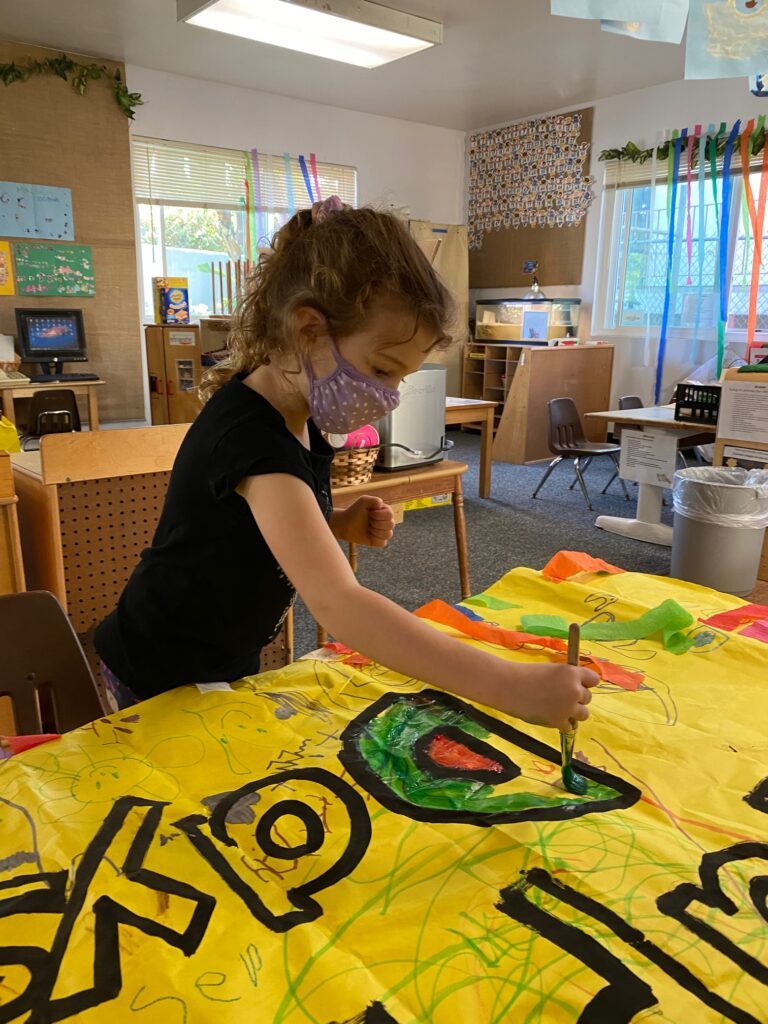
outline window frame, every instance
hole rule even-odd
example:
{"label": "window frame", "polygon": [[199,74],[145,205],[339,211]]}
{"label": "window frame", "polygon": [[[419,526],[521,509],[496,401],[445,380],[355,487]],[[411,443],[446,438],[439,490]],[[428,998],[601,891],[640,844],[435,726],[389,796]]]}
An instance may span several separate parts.
{"label": "window frame", "polygon": [[[161,199],[152,197],[151,172],[148,179],[150,195],[139,195],[135,179],[132,190],[133,194],[140,306],[143,322],[149,316],[151,322],[154,299],[146,290],[141,232],[141,207],[146,206],[158,216],[154,226],[159,240],[161,275],[168,276],[168,263],[165,239],[165,207],[191,209],[200,211],[207,210],[246,214],[244,205],[226,201],[197,203],[186,199]],[[238,154],[242,151],[191,143],[137,136],[135,142],[143,145],[184,149],[192,151]],[[328,168],[351,172],[355,204],[359,193],[358,170],[356,165],[336,163],[324,160],[318,161],[319,177],[322,179]],[[254,214],[265,219],[277,215],[284,220],[290,215],[291,208],[287,205],[271,206],[262,203],[253,207]],[[277,167],[282,170],[285,157],[272,154],[262,154],[260,158],[262,167],[262,174],[269,174],[272,168]],[[269,196],[269,189],[261,187],[262,196]],[[250,159],[247,153],[242,152],[244,163]],[[297,183],[293,172],[292,179],[295,187]],[[290,157],[293,164],[298,158]],[[248,259],[244,252],[241,259]],[[132,151],[132,167],[134,157]]]}
{"label": "window frame", "polygon": [[[629,245],[629,231],[624,232],[623,253],[619,253],[618,238],[621,227],[617,210],[621,206],[619,193],[649,186],[639,184],[605,185],[602,191],[596,272],[591,324],[591,336],[609,339],[645,339],[649,331],[647,325],[605,327],[606,319],[616,300],[619,265],[623,265],[626,274],[626,256]],[[743,177],[740,173],[732,175],[728,248],[728,280],[729,298],[733,285],[734,259],[741,223],[740,213],[743,189]],[[747,344],[747,329],[726,328],[725,340],[738,344]],[[675,337],[685,340],[693,339],[694,329],[690,327],[674,327]],[[758,330],[755,337],[768,337],[768,330]],[[650,333],[658,333],[660,327],[651,324]],[[623,276],[622,278],[621,306],[623,310]],[[768,231],[768,218],[764,227],[764,236]],[[656,183],[656,188],[664,185],[664,181]]]}

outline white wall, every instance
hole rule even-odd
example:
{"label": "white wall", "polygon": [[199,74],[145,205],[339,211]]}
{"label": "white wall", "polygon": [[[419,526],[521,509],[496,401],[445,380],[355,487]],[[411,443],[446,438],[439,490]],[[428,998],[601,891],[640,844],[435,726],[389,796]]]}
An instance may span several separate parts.
{"label": "white wall", "polygon": [[[746,78],[727,80],[675,82],[595,101],[595,108],[590,172],[596,179],[595,200],[587,216],[582,284],[578,287],[546,286],[547,296],[580,297],[582,301],[581,336],[591,337],[592,306],[598,253],[603,167],[597,158],[603,149],[622,147],[630,139],[647,149],[654,144],[661,130],[725,121],[730,125],[737,118],[748,119],[768,112],[768,102],[750,95]],[[652,384],[655,368],[643,366],[644,341],[623,337],[611,337],[616,346],[613,383],[613,399],[624,393],[639,393],[648,401],[652,396]],[[690,343],[669,341],[665,363],[665,386],[669,386],[685,375],[694,366],[689,358]],[[473,290],[472,298],[522,295],[523,289]],[[571,105],[549,113],[559,113],[575,108]],[[642,59],[642,43],[637,43],[638,59]]]}
{"label": "white wall", "polygon": [[146,104],[138,108],[132,130],[139,135],[207,145],[280,154],[316,153],[318,160],[357,166],[360,203],[374,203],[387,198],[410,208],[412,218],[459,224],[464,218],[464,164],[465,132],[368,114],[129,65],[126,70],[129,89],[140,92]]}

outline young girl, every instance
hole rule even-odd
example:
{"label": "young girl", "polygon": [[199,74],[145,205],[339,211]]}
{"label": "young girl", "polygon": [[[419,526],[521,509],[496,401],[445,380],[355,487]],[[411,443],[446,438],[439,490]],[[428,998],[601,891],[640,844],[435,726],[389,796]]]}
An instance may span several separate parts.
{"label": "young girl", "polygon": [[417,245],[395,217],[369,209],[349,209],[335,197],[296,214],[276,235],[269,255],[261,260],[231,336],[229,360],[208,372],[201,391],[206,403],[181,444],[154,540],[131,577],[117,607],[97,628],[96,645],[105,666],[105,681],[120,707],[183,684],[233,680],[259,672],[260,651],[276,635],[298,590],[313,616],[341,642],[394,670],[531,722],[568,730],[570,721],[586,720],[595,673],[566,665],[513,664],[446,636],[357,581],[337,541],[384,547],[393,534],[393,511],[376,497],[362,497],[344,512],[332,509],[329,474],[332,451],[320,432],[346,433],[397,408],[399,383],[447,339],[451,299]]}

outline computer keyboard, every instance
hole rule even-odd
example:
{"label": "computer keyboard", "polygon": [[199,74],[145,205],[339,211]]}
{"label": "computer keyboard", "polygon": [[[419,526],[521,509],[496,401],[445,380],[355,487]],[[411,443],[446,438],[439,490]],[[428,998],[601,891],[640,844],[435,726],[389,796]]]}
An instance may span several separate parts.
{"label": "computer keyboard", "polygon": [[65,382],[94,381],[99,379],[98,374],[88,373],[41,374],[30,376],[31,383],[56,383]]}

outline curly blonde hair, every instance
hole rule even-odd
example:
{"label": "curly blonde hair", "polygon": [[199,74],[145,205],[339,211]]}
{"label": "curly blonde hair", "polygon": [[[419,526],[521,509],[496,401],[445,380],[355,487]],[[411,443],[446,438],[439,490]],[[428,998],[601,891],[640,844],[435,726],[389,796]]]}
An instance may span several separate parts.
{"label": "curly blonde hair", "polygon": [[345,208],[320,221],[313,219],[311,209],[298,211],[275,235],[268,253],[262,255],[248,282],[246,292],[239,304],[227,344],[229,357],[205,373],[199,392],[205,402],[236,373],[249,372],[275,358],[298,352],[299,344],[293,325],[293,313],[302,306],[314,307],[323,314],[334,337],[341,338],[362,327],[375,301],[394,297],[415,317],[416,329],[424,323],[434,330],[440,343],[449,343],[455,306],[449,292],[403,224],[392,215],[369,208]]}

